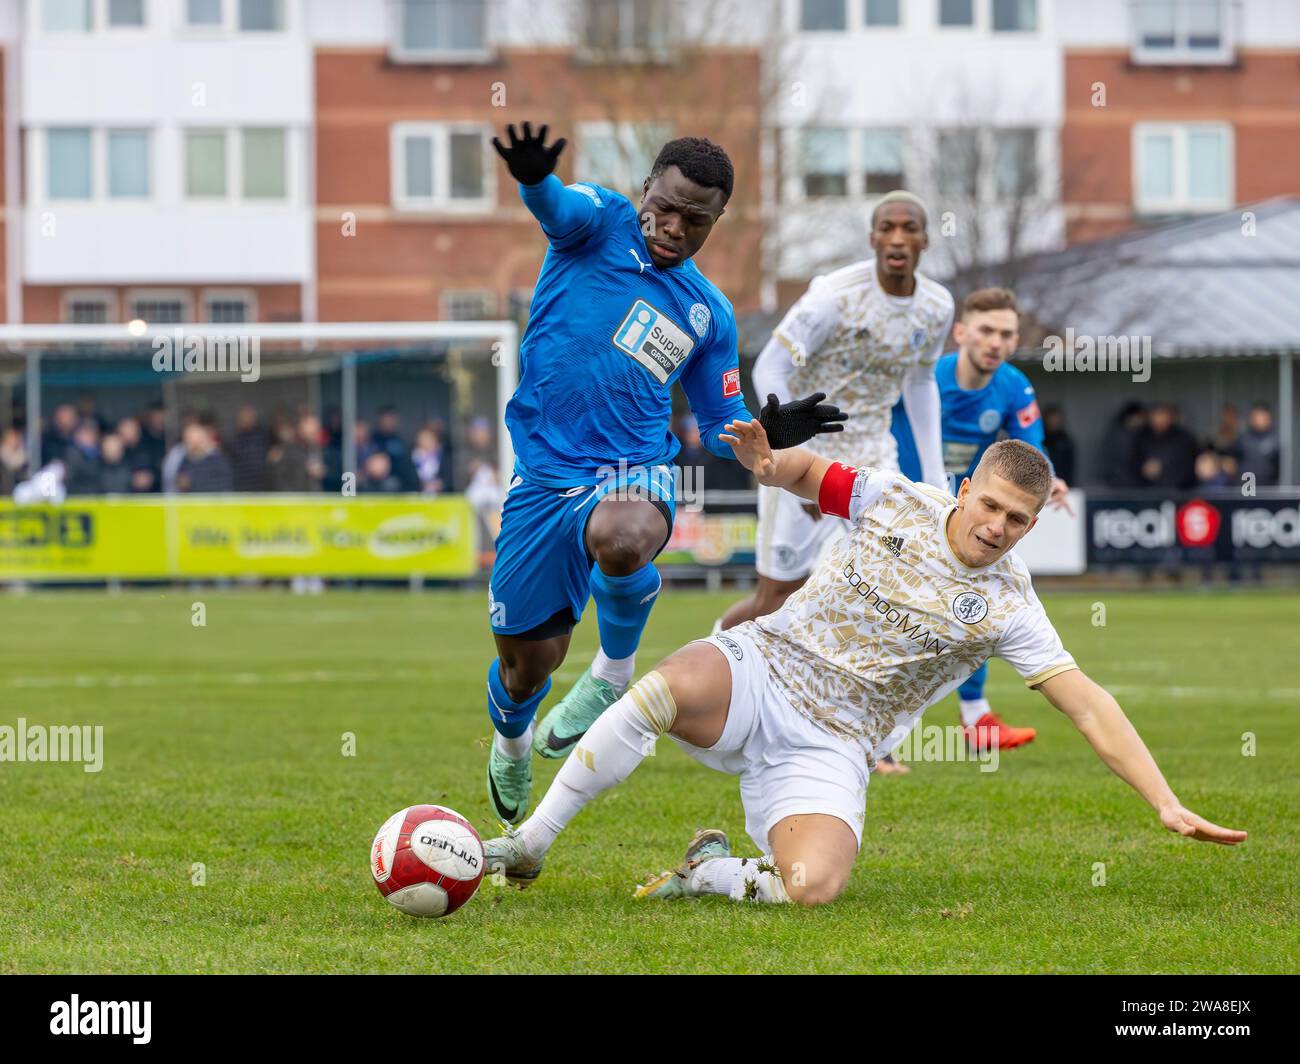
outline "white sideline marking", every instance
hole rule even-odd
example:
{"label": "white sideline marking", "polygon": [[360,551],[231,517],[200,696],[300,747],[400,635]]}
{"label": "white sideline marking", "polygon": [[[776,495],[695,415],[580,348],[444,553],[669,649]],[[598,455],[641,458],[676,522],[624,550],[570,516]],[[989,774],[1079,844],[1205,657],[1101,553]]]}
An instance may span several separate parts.
{"label": "white sideline marking", "polygon": [[[317,683],[368,683],[415,680],[431,681],[436,679],[436,670],[393,669],[380,672],[352,672],[329,670],[263,673],[256,672],[152,674],[145,673],[96,675],[10,676],[4,682],[3,687],[24,689],[153,687],[200,684],[265,685],[295,685]],[[1237,698],[1246,697],[1300,700],[1300,688],[1264,688],[1143,684],[1117,684],[1105,688],[1117,696],[1161,696],[1175,698]],[[582,670],[562,668],[552,675],[556,686],[578,680]],[[998,690],[1000,685],[990,685],[990,690]],[[1018,688],[1005,687],[1005,693]]]}
{"label": "white sideline marking", "polygon": [[1112,694],[1145,696],[1153,694],[1176,698],[1197,698],[1216,697],[1220,698],[1261,697],[1272,699],[1300,699],[1300,688],[1267,688],[1161,685],[1157,684],[1133,685],[1124,684],[1105,686]]}
{"label": "white sideline marking", "polygon": [[64,687],[87,688],[155,687],[175,685],[210,684],[260,685],[288,685],[318,683],[372,683],[397,680],[434,680],[434,674],[426,671],[393,669],[382,672],[351,672],[319,670],[277,673],[248,672],[162,675],[141,673],[127,674],[44,676],[11,676],[4,684],[10,688],[46,689]]}

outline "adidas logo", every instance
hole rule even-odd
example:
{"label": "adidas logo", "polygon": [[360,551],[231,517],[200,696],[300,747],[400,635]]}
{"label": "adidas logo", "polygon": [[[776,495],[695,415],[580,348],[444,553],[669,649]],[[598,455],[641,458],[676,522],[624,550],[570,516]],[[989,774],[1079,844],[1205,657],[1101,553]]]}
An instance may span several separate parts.
{"label": "adidas logo", "polygon": [[896,557],[901,557],[901,553],[904,543],[904,538],[899,536],[882,536],[881,539],[885,547]]}

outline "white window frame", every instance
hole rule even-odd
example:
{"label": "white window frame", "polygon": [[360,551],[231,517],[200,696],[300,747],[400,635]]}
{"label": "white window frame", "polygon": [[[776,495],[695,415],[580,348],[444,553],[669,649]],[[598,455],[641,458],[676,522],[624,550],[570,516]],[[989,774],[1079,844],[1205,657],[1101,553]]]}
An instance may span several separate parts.
{"label": "white window frame", "polygon": [[993,9],[995,0],[976,0],[977,11],[975,16],[977,24],[982,14],[978,9],[981,3],[987,6],[986,16],[989,34],[997,39],[1022,38],[1037,36],[1041,31],[1045,14],[1044,7],[1051,0],[1035,0],[1035,9],[1034,13],[1035,23],[1033,29],[1022,29],[1000,30],[994,26],[994,14]]}
{"label": "white window frame", "polygon": [[[583,20],[577,27],[575,58],[582,62],[601,63],[614,59],[629,63],[670,63],[673,58],[672,39],[676,30],[680,32],[681,6],[671,0],[659,0],[668,12],[667,39],[662,47],[642,47],[620,43],[611,48],[594,48],[587,43],[587,26]],[[576,0],[580,7],[578,19],[585,20],[588,12],[587,0]],[[625,12],[620,9],[620,37],[624,36],[623,31]],[[635,0],[616,0],[616,2],[630,4]]]}
{"label": "white window frame", "polygon": [[44,25],[43,12],[46,0],[31,0],[26,5],[28,21],[28,32],[30,36],[52,41],[61,40],[72,40],[91,37],[101,32],[105,21],[102,17],[102,0],[92,0],[91,9],[91,24],[88,30],[81,32],[57,31],[47,30]]}
{"label": "white window frame", "polygon": [[[62,206],[103,203],[102,194],[104,190],[103,168],[101,164],[101,154],[97,144],[99,131],[95,127],[84,125],[69,125],[57,124],[30,130],[29,135],[37,138],[37,142],[28,156],[32,172],[32,198],[38,203]],[[54,132],[88,130],[90,138],[90,182],[89,195],[83,198],[55,197],[50,194],[49,135]]]}
{"label": "white window frame", "polygon": [[483,0],[484,18],[484,46],[480,49],[413,49],[404,46],[401,31],[404,0],[388,0],[389,7],[388,56],[394,63],[415,65],[424,64],[486,64],[494,61],[497,55],[494,42],[493,5],[492,0]]}
{"label": "white window frame", "polygon": [[[1235,137],[1233,125],[1227,122],[1139,122],[1133,124],[1131,145],[1132,163],[1132,198],[1135,212],[1139,214],[1167,214],[1212,213],[1232,208],[1235,203]],[[1189,178],[1187,152],[1187,134],[1195,130],[1213,130],[1223,134],[1225,147],[1224,162],[1224,198],[1215,201],[1193,202],[1188,198]],[[1172,134],[1174,139],[1173,166],[1173,196],[1166,200],[1143,200],[1141,190],[1143,140],[1147,135]]]}
{"label": "white window frame", "polygon": [[991,25],[991,15],[985,10],[988,6],[987,0],[972,0],[972,22],[968,25],[945,25],[940,21],[941,9],[941,0],[927,0],[931,5],[931,11],[932,25],[935,32],[945,34],[975,34],[988,31]]}
{"label": "white window frame", "polygon": [[[902,125],[811,125],[788,127],[782,133],[782,149],[790,164],[786,167],[785,203],[816,203],[823,204],[868,202],[872,204],[885,194],[867,192],[863,145],[864,135],[868,133],[899,133],[902,138],[903,186],[907,185],[909,176],[915,173],[912,132]],[[807,196],[804,185],[803,152],[802,144],[804,132],[820,129],[845,130],[849,135],[849,157],[846,194],[842,196]]]}
{"label": "white window frame", "polygon": [[[941,133],[971,132],[975,133],[978,168],[975,178],[975,199],[970,201],[957,200],[987,207],[994,207],[1016,202],[1016,197],[1005,198],[999,194],[997,179],[997,134],[1001,132],[1030,132],[1033,136],[1033,186],[1019,200],[1023,203],[1043,204],[1051,201],[1051,186],[1053,169],[1052,140],[1045,127],[1031,124],[1011,124],[1006,125],[954,126],[936,126],[926,131],[926,159],[939,160]],[[937,161],[928,179],[928,190],[940,205],[951,199],[940,189]]]}
{"label": "white window frame", "polygon": [[[85,205],[123,207],[137,205],[153,205],[159,202],[156,149],[158,130],[153,127],[134,125],[97,126],[52,124],[28,130],[29,142],[28,164],[32,202],[44,205],[72,206]],[[90,196],[81,199],[53,198],[49,195],[48,136],[51,131],[88,129],[90,134]],[[108,136],[109,132],[142,132],[148,135],[148,169],[149,191],[146,196],[109,196]]]}
{"label": "white window frame", "polygon": [[1042,127],[1031,125],[990,126],[980,134],[987,138],[986,143],[987,174],[980,176],[986,181],[986,187],[980,190],[980,200],[995,204],[1016,202],[1017,193],[1005,199],[998,188],[998,133],[1029,133],[1032,139],[1030,157],[1032,185],[1023,196],[1021,200],[1033,202],[1044,198],[1044,178],[1045,166]]}
{"label": "white window frame", "polygon": [[109,21],[110,5],[110,0],[96,0],[96,29],[100,32],[111,35],[116,38],[121,36],[142,35],[148,33],[151,27],[151,17],[154,7],[160,0],[142,0],[143,16],[141,26],[112,26]]}
{"label": "white window frame", "polygon": [[[394,210],[406,214],[481,214],[494,212],[497,201],[497,168],[494,164],[495,155],[491,143],[493,129],[489,124],[473,122],[420,122],[403,121],[393,123],[390,128],[390,199]],[[475,199],[453,200],[450,195],[450,158],[449,147],[451,133],[477,133],[480,137],[484,157],[483,170],[484,177],[482,195]],[[429,198],[408,196],[405,191],[404,141],[407,136],[429,136],[434,142],[433,195]]]}
{"label": "white window frame", "polygon": [[204,288],[198,293],[202,312],[202,322],[213,323],[210,304],[216,301],[242,301],[247,307],[245,323],[258,322],[256,294],[252,289],[242,288]]}
{"label": "white window frame", "polygon": [[83,32],[71,32],[49,31],[44,28],[42,13],[44,0],[34,0],[27,4],[27,31],[30,36],[50,41],[84,39],[106,36],[116,40],[147,35],[153,27],[153,16],[159,5],[167,0],[144,0],[144,16],[142,26],[110,26],[109,21],[109,0],[91,0],[91,27]]}
{"label": "white window frame", "polygon": [[146,288],[128,288],[124,295],[124,312],[131,315],[130,320],[135,320],[135,304],[139,301],[154,301],[158,302],[173,301],[179,302],[182,308],[181,323],[193,323],[193,305],[190,291],[183,288]]}
{"label": "white window frame", "polygon": [[867,23],[867,15],[868,5],[867,0],[850,0],[850,14],[852,18],[856,14],[856,32],[874,35],[880,34],[899,33],[908,28],[908,16],[909,0],[897,0],[899,11],[899,21],[893,25],[876,25]]}
{"label": "white window frame", "polygon": [[117,323],[120,319],[118,313],[118,294],[114,289],[77,288],[65,290],[61,295],[60,308],[60,316],[63,323],[72,323],[71,307],[74,302],[102,302],[106,309],[106,323]]}
{"label": "white window frame", "polygon": [[[179,197],[184,204],[191,207],[216,206],[238,206],[251,209],[279,210],[298,205],[299,197],[297,193],[299,175],[297,154],[298,130],[292,126],[241,125],[236,126],[218,125],[184,125],[179,130]],[[245,129],[271,129],[282,131],[284,135],[284,152],[285,194],[282,198],[245,197],[243,191],[243,133]],[[187,192],[186,143],[190,132],[205,133],[222,133],[225,139],[226,192],[221,196],[194,196]]]}
{"label": "white window frame", "polygon": [[282,0],[283,24],[279,30],[265,31],[243,31],[239,25],[239,0],[221,0],[222,10],[221,23],[212,26],[191,24],[188,20],[187,0],[175,0],[177,5],[176,24],[179,35],[208,39],[216,37],[236,36],[245,39],[281,39],[297,30],[297,0]]}
{"label": "white window frame", "polygon": [[[791,0],[790,30],[801,35],[816,38],[830,38],[837,35],[843,37],[851,34],[865,25],[865,12],[862,0],[842,0],[845,10],[845,29],[805,29],[802,24],[803,0]],[[858,15],[859,26],[855,28],[854,15]]]}
{"label": "white window frame", "polygon": [[1149,48],[1142,45],[1138,14],[1138,8],[1151,4],[1154,0],[1129,0],[1128,11],[1132,63],[1143,65],[1232,65],[1236,56],[1236,22],[1232,0],[1220,0],[1220,47],[1214,51],[1190,48],[1186,43],[1188,27],[1189,8],[1185,0],[1173,0],[1175,45],[1171,49]]}
{"label": "white window frame", "polygon": [[[102,186],[99,190],[103,194],[96,197],[96,202],[110,203],[115,205],[128,203],[147,204],[156,202],[158,198],[156,150],[157,131],[153,128],[141,126],[113,126],[96,129],[92,135],[92,158]],[[147,160],[148,192],[143,196],[115,196],[111,194],[110,187],[111,170],[109,162],[109,142],[111,133],[144,133],[147,137]]]}
{"label": "white window frame", "polygon": [[662,144],[674,137],[672,129],[667,123],[656,122],[610,121],[578,122],[575,131],[577,146],[575,167],[580,180],[585,178],[594,180],[587,151],[586,143],[588,138],[610,138],[617,142],[620,155],[620,166],[625,172],[618,175],[620,179],[627,179],[611,186],[617,189],[624,186],[634,191],[648,174],[632,174],[627,161],[639,145],[640,134],[638,130],[648,127],[658,128],[664,133]]}

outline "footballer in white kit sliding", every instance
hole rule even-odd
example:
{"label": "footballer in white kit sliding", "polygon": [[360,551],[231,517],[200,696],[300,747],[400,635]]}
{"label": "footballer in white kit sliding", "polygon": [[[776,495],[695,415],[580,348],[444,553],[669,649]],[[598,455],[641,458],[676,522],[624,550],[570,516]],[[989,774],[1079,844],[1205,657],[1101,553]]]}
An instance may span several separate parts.
{"label": "footballer in white kit sliding", "polygon": [[[946,288],[916,270],[927,242],[925,205],[913,194],[898,191],[883,196],[872,212],[870,242],[874,257],[817,277],[781,321],[753,367],[755,392],[785,402],[802,388],[825,392],[848,417],[842,433],[807,444],[817,455],[851,465],[898,471],[897,443],[891,430],[892,410],[901,397],[914,431],[923,480],[940,488],[947,485],[942,453],[940,395],[934,374],[954,319],[954,300]],[[808,576],[827,542],[846,531],[847,521],[823,516],[799,498],[775,488],[759,486],[755,594],[730,606],[719,627],[724,630],[777,610]]]}
{"label": "footballer in white kit sliding", "polygon": [[627,777],[666,734],[687,753],[710,767],[739,776],[747,830],[761,857],[733,857],[725,833],[707,829],[692,838],[681,865],[639,886],[636,897],[670,899],[710,894],[760,901],[830,902],[844,889],[861,843],[869,771],[925,709],[952,691],[990,656],[1002,657],[1073,722],[1106,764],[1154,807],[1164,827],[1187,837],[1230,845],[1244,841],[1247,833],[1216,826],[1181,805],[1131,723],[1111,695],[1083,674],[1063,646],[1033,590],[1026,567],[1010,549],[1032,528],[1053,487],[1050,465],[1039,451],[1022,441],[1005,440],[991,446],[956,496],[889,471],[834,463],[800,447],[772,452],[759,421],[729,423],[723,437],[760,482],[817,503],[822,512],[849,522],[850,532],[832,545],[807,581],[777,612],[684,647],[647,674],[597,720],[566,761],[534,814],[517,829],[484,844],[487,870],[523,887],[537,879],[552,842],[586,803]]}

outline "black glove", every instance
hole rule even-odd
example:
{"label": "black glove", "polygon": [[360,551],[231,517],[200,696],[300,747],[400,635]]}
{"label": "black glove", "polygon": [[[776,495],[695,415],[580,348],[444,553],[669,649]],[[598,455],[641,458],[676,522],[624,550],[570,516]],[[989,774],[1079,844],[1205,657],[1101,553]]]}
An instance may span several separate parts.
{"label": "black glove", "polygon": [[555,170],[557,161],[567,142],[563,137],[548,148],[544,144],[548,129],[548,125],[542,125],[536,136],[532,135],[531,122],[523,122],[523,138],[518,137],[513,123],[507,126],[507,132],[510,142],[509,148],[505,147],[499,138],[493,137],[493,144],[497,152],[506,163],[511,174],[522,185],[537,185]]}
{"label": "black glove", "polygon": [[760,413],[760,420],[772,449],[785,449],[803,444],[815,435],[842,431],[847,416],[835,405],[822,403],[826,393],[817,392],[805,398],[780,405],[776,394],[769,394],[767,404]]}

